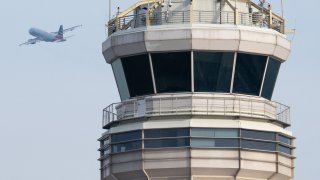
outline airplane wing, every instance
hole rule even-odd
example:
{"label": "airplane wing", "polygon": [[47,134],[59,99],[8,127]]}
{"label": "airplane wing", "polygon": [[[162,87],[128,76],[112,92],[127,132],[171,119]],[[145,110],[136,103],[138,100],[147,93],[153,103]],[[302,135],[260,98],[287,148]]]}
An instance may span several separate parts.
{"label": "airplane wing", "polygon": [[21,44],[18,45],[20,46],[24,45],[37,44],[35,43],[40,42],[40,39],[39,38],[33,38],[35,39],[30,39],[26,42]]}
{"label": "airplane wing", "polygon": [[63,33],[67,32],[72,31],[77,28],[80,27],[82,27],[82,25],[79,25],[69,28],[63,30]]}
{"label": "airplane wing", "polygon": [[71,36],[64,37],[63,39],[55,41],[55,42],[59,43],[57,42],[63,42],[70,38],[74,36],[75,35],[71,35]]}
{"label": "airplane wing", "polygon": [[[77,28],[80,27],[82,27],[82,25],[76,25],[78,26],[74,26],[66,29],[63,29],[63,33],[67,32],[72,31]],[[58,32],[50,32],[54,34],[58,34]]]}

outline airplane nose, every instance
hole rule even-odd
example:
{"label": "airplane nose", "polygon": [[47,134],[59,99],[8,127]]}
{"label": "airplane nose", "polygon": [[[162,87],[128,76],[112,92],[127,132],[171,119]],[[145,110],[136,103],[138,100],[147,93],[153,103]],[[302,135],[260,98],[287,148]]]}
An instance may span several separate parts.
{"label": "airplane nose", "polygon": [[29,30],[29,34],[32,34],[34,32],[34,28],[30,28]]}

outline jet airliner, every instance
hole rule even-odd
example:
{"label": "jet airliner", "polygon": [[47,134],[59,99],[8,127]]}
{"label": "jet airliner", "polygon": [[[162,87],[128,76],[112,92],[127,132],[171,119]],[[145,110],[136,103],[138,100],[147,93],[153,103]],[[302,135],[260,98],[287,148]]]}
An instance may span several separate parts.
{"label": "jet airliner", "polygon": [[74,26],[66,29],[63,29],[63,25],[60,25],[59,30],[56,32],[51,32],[51,33],[44,31],[40,29],[34,28],[30,28],[29,30],[29,34],[37,38],[30,39],[26,42],[19,45],[24,45],[35,44],[41,41],[48,42],[62,42],[68,40],[66,39],[72,36],[66,37],[64,37],[64,33],[67,32],[72,31],[77,28],[83,26],[81,25]]}

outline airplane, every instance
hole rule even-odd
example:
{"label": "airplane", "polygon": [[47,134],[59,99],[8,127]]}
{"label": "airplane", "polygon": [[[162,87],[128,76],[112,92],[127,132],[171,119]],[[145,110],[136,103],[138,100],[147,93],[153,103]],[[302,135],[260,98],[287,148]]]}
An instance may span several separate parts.
{"label": "airplane", "polygon": [[30,28],[29,30],[29,34],[37,38],[30,39],[26,42],[19,45],[19,46],[24,45],[36,44],[37,43],[42,41],[47,42],[62,42],[73,36],[65,37],[64,38],[64,33],[67,32],[72,31],[77,28],[83,26],[81,25],[74,26],[66,29],[63,29],[63,25],[60,25],[59,30],[56,32],[51,32],[51,33],[44,31],[40,29],[34,28]]}

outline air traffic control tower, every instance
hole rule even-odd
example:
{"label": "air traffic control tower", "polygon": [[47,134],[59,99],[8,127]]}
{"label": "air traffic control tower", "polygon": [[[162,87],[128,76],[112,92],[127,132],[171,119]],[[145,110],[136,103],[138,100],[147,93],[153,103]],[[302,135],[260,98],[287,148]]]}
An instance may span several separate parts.
{"label": "air traffic control tower", "polygon": [[271,6],[255,3],[248,0],[143,0],[118,13],[107,22],[108,37],[103,43],[103,54],[107,63],[111,64],[121,99],[121,102],[111,104],[103,110],[103,127],[106,131],[99,140],[101,144],[100,150],[101,180],[289,180],[293,179],[294,163],[294,138],[288,128],[290,124],[290,107],[271,100],[280,66],[286,61],[290,52],[290,43],[284,34],[285,20],[280,16],[272,12]]}

